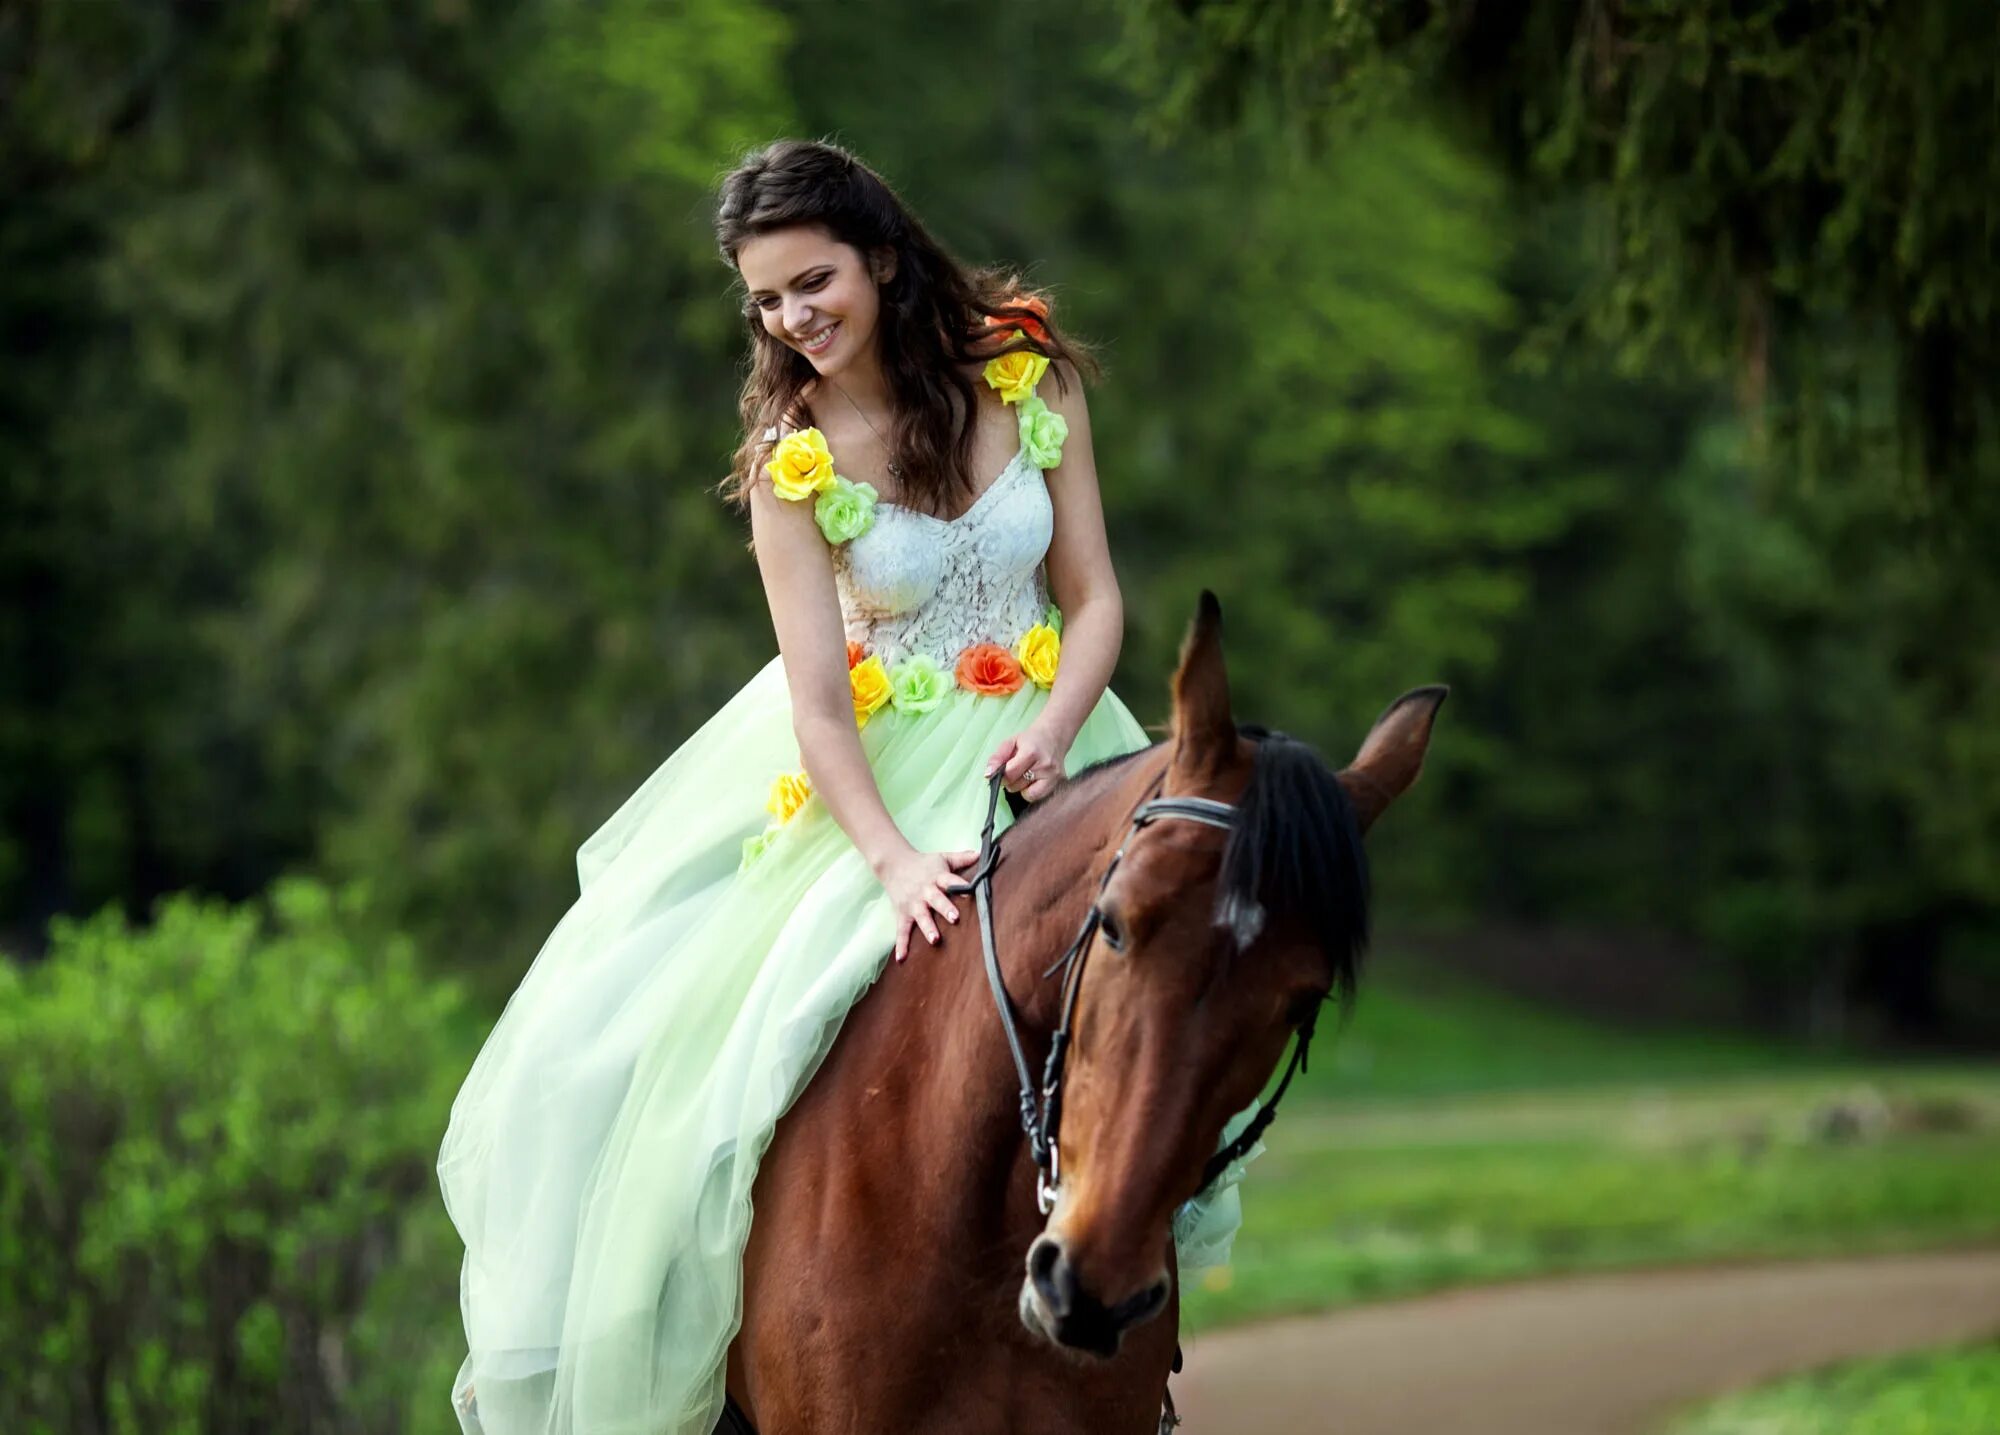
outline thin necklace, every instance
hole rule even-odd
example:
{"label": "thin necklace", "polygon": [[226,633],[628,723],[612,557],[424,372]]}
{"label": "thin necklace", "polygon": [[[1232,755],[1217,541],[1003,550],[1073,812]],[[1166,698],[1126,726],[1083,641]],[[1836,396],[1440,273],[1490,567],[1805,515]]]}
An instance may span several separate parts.
{"label": "thin necklace", "polygon": [[894,459],[893,450],[880,431],[841,386],[833,384],[843,395],[875,435],[885,452],[886,469],[889,475],[900,482],[903,476],[902,468]]}

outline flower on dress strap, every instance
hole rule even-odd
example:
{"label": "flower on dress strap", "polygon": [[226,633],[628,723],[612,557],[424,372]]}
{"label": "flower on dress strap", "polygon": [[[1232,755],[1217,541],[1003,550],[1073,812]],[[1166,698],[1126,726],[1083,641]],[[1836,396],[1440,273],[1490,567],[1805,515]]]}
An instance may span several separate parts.
{"label": "flower on dress strap", "polygon": [[931,711],[941,703],[951,688],[951,679],[932,659],[922,654],[912,654],[890,671],[891,702],[898,713],[914,715]]}
{"label": "flower on dress strap", "polygon": [[1060,650],[1060,638],[1056,629],[1045,624],[1037,624],[1026,631],[1018,641],[1015,651],[1021,670],[1029,680],[1045,690],[1052,687],[1058,669]]}
{"label": "flower on dress strap", "polygon": [[1005,403],[1017,403],[1032,396],[1036,386],[1048,368],[1050,360],[1047,356],[1026,348],[992,358],[985,366],[984,377],[989,386],[999,390]]}
{"label": "flower on dress strap", "polygon": [[1044,400],[1032,395],[1021,403],[1018,416],[1020,442],[1031,462],[1044,471],[1053,468],[1061,462],[1062,446],[1067,437],[1068,427],[1066,419],[1049,408]]}
{"label": "flower on dress strap", "polygon": [[1062,616],[1058,607],[1055,603],[1051,602],[1044,607],[1043,624],[1051,628],[1060,636],[1063,624]]}
{"label": "flower on dress strap", "polygon": [[1041,295],[1029,294],[1004,301],[1004,307],[1011,309],[1026,309],[1033,317],[1016,315],[983,315],[983,322],[990,329],[1019,331],[1046,347],[1050,336],[1044,322],[1048,317],[1049,309],[1047,301]]}
{"label": "flower on dress strap", "polygon": [[820,490],[815,501],[815,519],[827,542],[837,545],[852,540],[867,532],[872,525],[878,494],[876,489],[866,482],[856,483],[835,475],[830,485]]}
{"label": "flower on dress strap", "polygon": [[863,643],[849,639],[846,644],[847,666],[850,672],[861,662],[866,655],[866,648]]}
{"label": "flower on dress strap", "polygon": [[1005,696],[1017,691],[1022,686],[1023,676],[1020,664],[1013,654],[995,643],[979,643],[967,647],[961,654],[956,667],[956,679],[961,686],[975,693],[994,696]]}
{"label": "flower on dress strap", "polygon": [[764,465],[778,496],[789,501],[798,501],[833,487],[836,482],[832,458],[823,433],[816,427],[809,427],[789,433],[777,443],[772,458]]}
{"label": "flower on dress strap", "polygon": [[849,672],[852,699],[858,727],[865,726],[870,717],[890,700],[891,694],[890,680],[880,656],[874,655],[866,658],[852,667]]}

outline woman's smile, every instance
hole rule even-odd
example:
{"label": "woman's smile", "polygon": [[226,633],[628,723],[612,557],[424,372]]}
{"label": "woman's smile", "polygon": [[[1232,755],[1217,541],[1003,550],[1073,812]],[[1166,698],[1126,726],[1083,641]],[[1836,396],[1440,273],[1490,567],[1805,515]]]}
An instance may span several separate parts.
{"label": "woman's smile", "polygon": [[810,356],[817,357],[824,355],[832,345],[841,321],[835,320],[812,332],[799,341],[800,349]]}

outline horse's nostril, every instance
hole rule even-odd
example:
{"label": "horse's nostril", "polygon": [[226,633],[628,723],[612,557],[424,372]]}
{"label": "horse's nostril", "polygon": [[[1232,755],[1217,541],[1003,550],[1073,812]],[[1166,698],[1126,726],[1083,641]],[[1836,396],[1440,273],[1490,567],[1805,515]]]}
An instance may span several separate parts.
{"label": "horse's nostril", "polygon": [[1158,1315],[1165,1306],[1170,1289],[1167,1278],[1163,1277],[1149,1286],[1141,1289],[1107,1312],[1109,1323],[1120,1332],[1142,1324]]}
{"label": "horse's nostril", "polygon": [[1031,1246],[1028,1257],[1028,1268],[1030,1280],[1050,1315],[1059,1320],[1070,1314],[1074,1302],[1075,1286],[1074,1276],[1059,1241],[1047,1235],[1041,1235]]}

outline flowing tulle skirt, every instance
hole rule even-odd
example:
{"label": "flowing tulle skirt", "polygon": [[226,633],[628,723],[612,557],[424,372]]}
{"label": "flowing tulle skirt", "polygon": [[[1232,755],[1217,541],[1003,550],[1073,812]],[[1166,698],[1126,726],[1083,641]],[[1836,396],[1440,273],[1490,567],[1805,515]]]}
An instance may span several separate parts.
{"label": "flowing tulle skirt", "polygon": [[[757,1165],[780,1118],[828,1050],[842,1017],[882,969],[893,947],[897,920],[869,866],[817,799],[809,800],[775,835],[759,858],[738,870],[745,839],[765,830],[771,779],[800,766],[783,670],[774,658],[656,771],[578,851],[581,896],[553,930],[480,1053],[453,1106],[438,1165],[445,1204],[465,1243],[460,1302],[470,1351],[452,1391],[465,1430],[509,1435],[708,1435],[721,1411],[724,1356],[740,1322],[740,1271]],[[1004,698],[953,690],[929,713],[876,712],[860,735],[884,799],[904,835],[923,851],[976,847],[986,808],[985,761],[1002,739],[1025,728],[1048,694],[1030,684]],[[1239,1219],[1234,1173],[1175,1223],[1184,1270],[1224,1259]],[[1147,745],[1148,737],[1121,701],[1107,691],[1075,739],[1068,770]]]}

